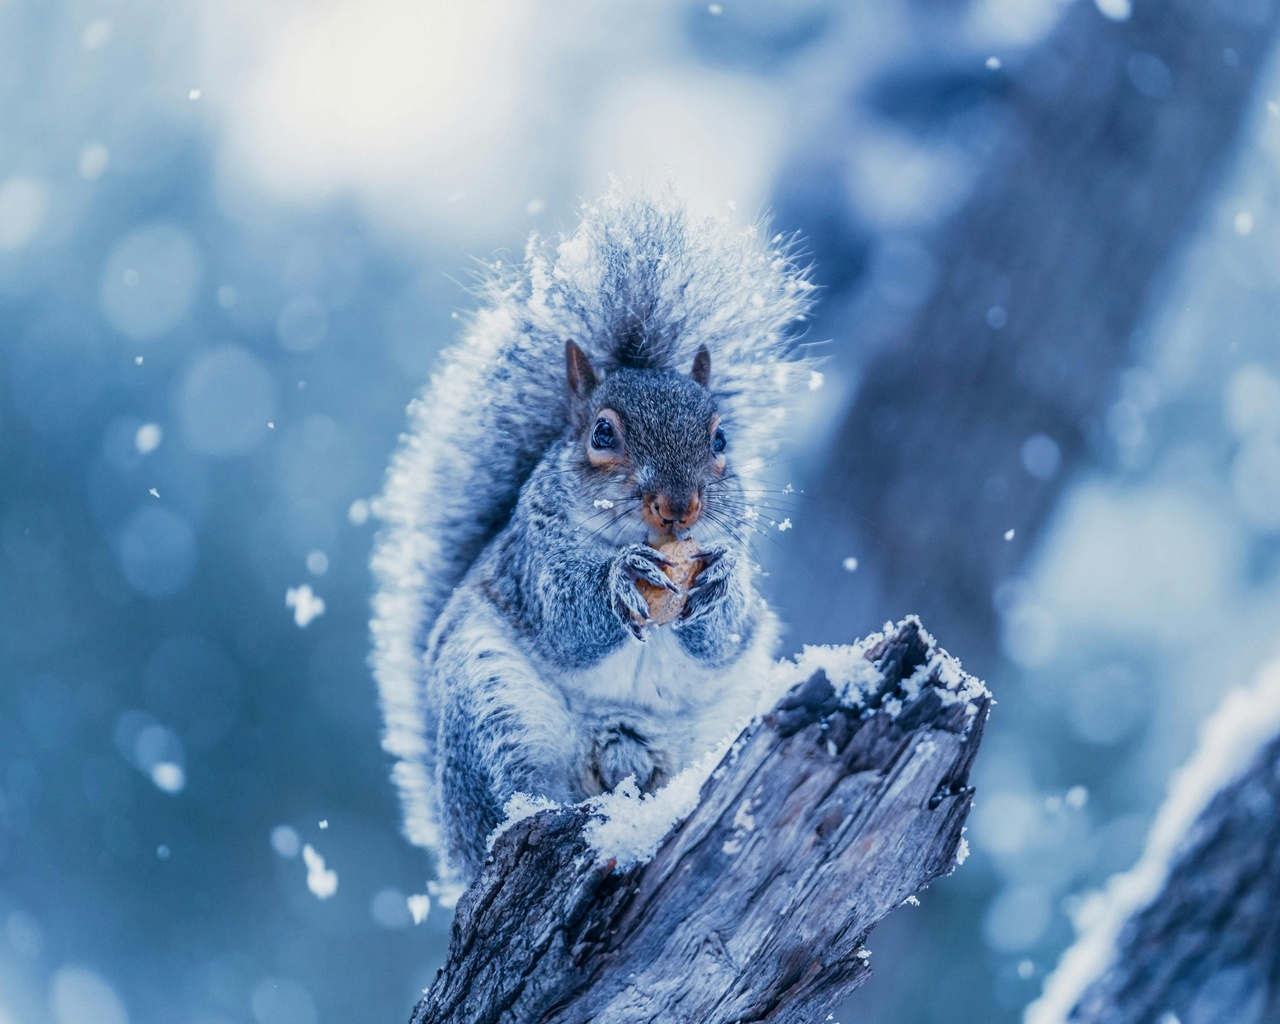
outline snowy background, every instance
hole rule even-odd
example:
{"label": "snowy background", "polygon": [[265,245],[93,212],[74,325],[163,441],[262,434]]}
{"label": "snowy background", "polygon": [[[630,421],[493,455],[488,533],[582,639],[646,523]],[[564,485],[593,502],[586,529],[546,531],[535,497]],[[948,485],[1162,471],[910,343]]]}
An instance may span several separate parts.
{"label": "snowy background", "polygon": [[[402,1021],[442,957],[450,915],[406,900],[428,892],[425,858],[401,838],[366,658],[372,499],[412,397],[454,331],[473,257],[519,251],[526,232],[572,226],[578,201],[604,191],[609,173],[678,181],[697,211],[747,219],[765,211],[808,237],[825,294],[811,337],[833,339],[831,361],[793,470],[775,469],[802,490],[828,456],[829,427],[854,393],[865,348],[849,325],[868,298],[909,311],[931,287],[930,233],[963,203],[998,134],[1003,76],[1073,5],[1061,0],[828,0],[608,3],[597,0],[310,0],[171,2],[9,0],[0,14],[0,1024],[325,1024]],[[845,1020],[1015,1022],[1073,935],[1070,914],[1082,895],[1136,860],[1171,771],[1190,755],[1202,719],[1280,647],[1280,105],[1276,72],[1266,72],[1237,154],[1132,346],[1131,363],[1108,387],[1106,417],[1027,559],[990,594],[1001,623],[1000,655],[967,652],[963,634],[938,639],[992,684],[999,700],[979,764],[969,863],[871,936],[877,973]],[[856,586],[874,550],[829,550],[825,567],[797,565],[795,534],[825,530],[798,496],[795,529],[762,549],[783,616],[812,579],[838,569]],[[1047,481],[1061,470],[1054,440],[1036,435],[1020,451],[1026,473]]]}

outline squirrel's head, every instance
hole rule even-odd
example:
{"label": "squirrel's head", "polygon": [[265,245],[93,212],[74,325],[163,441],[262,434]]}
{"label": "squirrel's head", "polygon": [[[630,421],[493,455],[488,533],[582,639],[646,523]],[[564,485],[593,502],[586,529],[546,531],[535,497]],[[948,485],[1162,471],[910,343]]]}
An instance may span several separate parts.
{"label": "squirrel's head", "polygon": [[581,446],[582,464],[589,473],[624,481],[643,521],[655,532],[683,535],[701,519],[706,508],[708,486],[722,479],[726,473],[728,441],[710,388],[711,358],[705,346],[698,349],[688,375],[672,369],[619,368],[602,378],[579,347],[571,341],[565,345],[572,426]]}

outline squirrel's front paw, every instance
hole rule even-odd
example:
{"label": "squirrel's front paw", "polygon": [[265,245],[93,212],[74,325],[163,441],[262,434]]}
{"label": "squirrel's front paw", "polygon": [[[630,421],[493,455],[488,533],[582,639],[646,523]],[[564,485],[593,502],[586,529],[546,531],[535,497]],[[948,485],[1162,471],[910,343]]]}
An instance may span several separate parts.
{"label": "squirrel's front paw", "polygon": [[613,612],[632,635],[640,641],[646,638],[647,628],[652,622],[649,604],[636,586],[637,581],[642,580],[651,586],[673,592],[678,589],[662,570],[672,564],[655,549],[643,544],[634,544],[622,549],[612,562],[609,573],[609,583]]}
{"label": "squirrel's front paw", "polygon": [[695,557],[703,566],[695,578],[693,585],[688,590],[684,609],[675,627],[698,621],[714,609],[726,596],[737,561],[727,548],[720,547],[698,553]]}

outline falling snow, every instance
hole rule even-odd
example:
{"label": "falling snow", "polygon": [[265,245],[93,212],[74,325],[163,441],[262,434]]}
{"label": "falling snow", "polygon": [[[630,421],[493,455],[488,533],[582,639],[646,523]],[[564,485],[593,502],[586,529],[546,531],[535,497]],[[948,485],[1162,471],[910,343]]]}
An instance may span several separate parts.
{"label": "falling snow", "polygon": [[162,791],[173,794],[181,792],[185,787],[186,781],[184,769],[177,763],[162,761],[153,765],[150,771],[150,775],[153,782]]}
{"label": "falling snow", "polygon": [[322,900],[328,899],[336,893],[338,885],[338,876],[336,872],[327,868],[324,859],[309,843],[302,847],[302,856],[307,869],[306,882],[308,889],[318,898]]}
{"label": "falling snow", "polygon": [[156,450],[160,444],[163,437],[163,429],[156,423],[147,423],[139,427],[135,435],[135,448],[141,454],[148,454]]}
{"label": "falling snow", "polygon": [[294,609],[294,621],[298,627],[305,628],[315,619],[322,615],[325,610],[325,603],[323,599],[315,595],[309,584],[302,584],[301,586],[287,589],[285,600],[286,607]]}
{"label": "falling snow", "polygon": [[406,903],[414,924],[421,924],[427,918],[431,905],[431,897],[426,894],[415,894],[407,896]]}

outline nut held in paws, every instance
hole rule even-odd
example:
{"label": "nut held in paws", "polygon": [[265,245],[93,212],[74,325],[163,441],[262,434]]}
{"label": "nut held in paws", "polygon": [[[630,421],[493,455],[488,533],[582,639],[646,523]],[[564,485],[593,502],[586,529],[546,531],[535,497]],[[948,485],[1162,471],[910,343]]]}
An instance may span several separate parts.
{"label": "nut held in paws", "polygon": [[701,561],[694,556],[701,550],[701,545],[692,538],[681,541],[672,540],[655,547],[672,565],[663,569],[664,574],[677,586],[678,592],[671,592],[655,587],[644,580],[638,580],[635,585],[648,604],[651,622],[658,625],[669,623],[679,615],[685,604],[687,590],[702,567]]}

